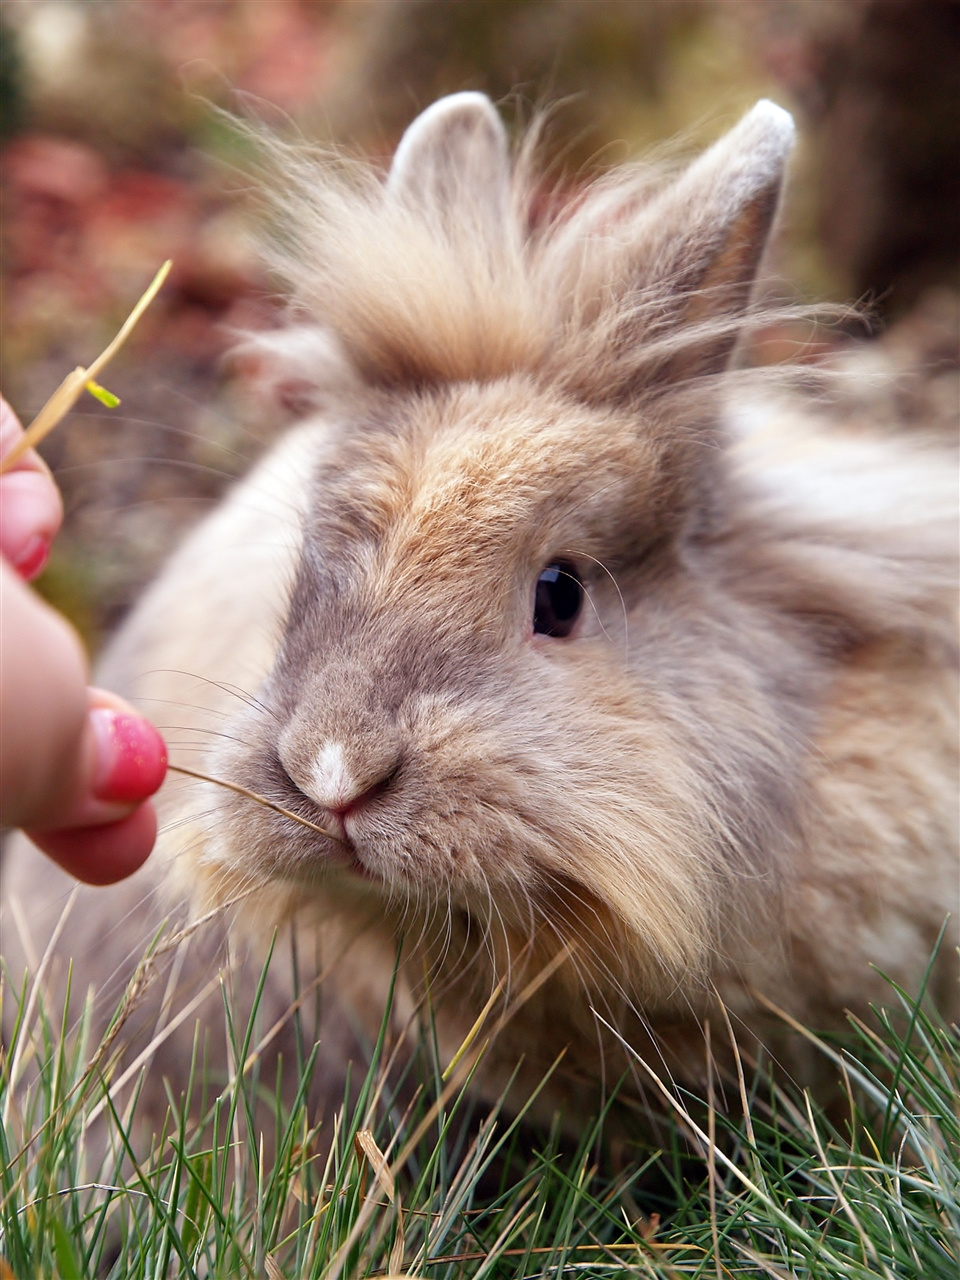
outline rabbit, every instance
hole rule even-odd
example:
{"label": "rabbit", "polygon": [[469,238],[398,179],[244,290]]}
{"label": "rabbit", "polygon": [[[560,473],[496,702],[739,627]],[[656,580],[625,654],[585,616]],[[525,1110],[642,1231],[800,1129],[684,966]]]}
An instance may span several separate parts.
{"label": "rabbit", "polygon": [[[176,552],[109,647],[99,677],[153,715],[169,739],[172,762],[265,799],[188,775],[171,776],[160,797],[162,837],[148,865],[121,887],[75,891],[70,915],[55,926],[70,886],[23,842],[9,851],[4,883],[8,966],[36,967],[56,926],[55,958],[74,957],[77,989],[119,978],[162,918],[190,921],[161,994],[138,1011],[169,1077],[185,1074],[197,1011],[210,1007],[218,957],[229,956],[239,994],[251,994],[250,953],[279,926],[296,933],[299,978],[277,948],[263,1000],[279,1027],[296,986],[332,974],[320,1037],[325,1087],[379,1023],[397,963],[393,1020],[402,1032],[429,990],[441,1052],[453,1056],[494,994],[511,1009],[487,1043],[474,1088],[530,1090],[555,1066],[537,1105],[574,1123],[627,1064],[636,1096],[656,1100],[660,1082],[704,1082],[706,1021],[774,1054],[799,1080],[817,1073],[787,1023],[830,1029],[888,995],[884,976],[917,990],[957,893],[956,482],[951,443],[932,433],[832,424],[820,397],[799,395],[787,374],[755,381],[735,370],[795,134],[789,113],[765,100],[681,172],[664,177],[624,166],[547,213],[529,147],[512,154],[499,114],[487,97],[468,91],[435,102],[408,127],[385,178],[373,166],[281,148],[283,237],[272,253],[291,296],[288,328],[253,339],[276,401],[297,406],[301,419]],[[928,985],[948,1011],[956,1006],[955,911]]]}

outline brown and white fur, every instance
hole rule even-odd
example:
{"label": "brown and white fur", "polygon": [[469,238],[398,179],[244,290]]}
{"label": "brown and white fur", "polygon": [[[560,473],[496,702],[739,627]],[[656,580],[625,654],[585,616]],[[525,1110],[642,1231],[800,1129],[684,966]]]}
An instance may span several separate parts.
{"label": "brown and white fur", "polygon": [[[436,103],[407,130],[388,177],[336,158],[287,157],[285,249],[278,260],[292,290],[291,327],[266,341],[279,387],[310,406],[303,420],[180,548],[112,645],[101,677],[136,700],[167,732],[174,761],[250,788],[342,837],[336,842],[225,789],[172,777],[160,797],[163,834],[148,867],[117,890],[83,890],[57,946],[87,980],[102,982],[174,903],[203,912],[247,894],[235,925],[243,934],[291,921],[316,967],[343,953],[334,986],[345,1018],[369,1033],[379,1020],[399,937],[404,938],[397,1017],[403,1020],[429,982],[443,1048],[452,1053],[501,978],[510,997],[552,962],[556,969],[489,1049],[481,1088],[498,1089],[523,1055],[527,1083],[566,1049],[549,1103],[589,1096],[613,1044],[601,1018],[660,1070],[691,1080],[703,1071],[703,1022],[724,1002],[741,1034],[779,1044],[764,996],[811,1026],[832,1027],[888,992],[876,969],[915,989],[957,893],[956,479],[949,446],[923,434],[838,430],[813,406],[770,383],[752,392],[728,372],[775,215],[794,128],[786,112],[764,101],[683,173],[657,188],[643,170],[616,172],[552,217],[533,217],[537,188],[487,98],[463,93]],[[67,889],[37,854],[20,846],[6,867],[7,935],[13,910],[38,955]],[[585,600],[569,636],[534,633],[534,604],[540,572],[555,562],[575,567]],[[952,1010],[951,927],[931,989]],[[267,994],[267,1024],[291,999],[280,959]],[[209,977],[208,961],[184,956],[177,979]],[[176,1072],[172,1038],[163,1069]]]}

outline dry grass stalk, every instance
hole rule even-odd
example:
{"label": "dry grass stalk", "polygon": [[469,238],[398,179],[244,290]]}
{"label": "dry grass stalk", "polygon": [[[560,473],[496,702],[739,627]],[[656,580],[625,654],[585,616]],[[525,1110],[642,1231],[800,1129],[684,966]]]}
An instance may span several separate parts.
{"label": "dry grass stalk", "polygon": [[0,475],[11,469],[24,454],[42,441],[72,408],[89,383],[95,384],[96,377],[122,347],[147,308],[156,296],[170,272],[172,261],[168,259],[159,270],[112,341],[88,368],[78,367],[66,376],[16,444],[0,462]]}

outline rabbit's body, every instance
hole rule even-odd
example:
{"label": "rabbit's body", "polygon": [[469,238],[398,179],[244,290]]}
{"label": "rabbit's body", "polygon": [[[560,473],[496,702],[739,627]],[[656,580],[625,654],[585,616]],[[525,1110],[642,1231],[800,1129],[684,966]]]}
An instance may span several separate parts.
{"label": "rabbit's body", "polygon": [[[337,998],[367,1032],[380,1019],[399,938],[405,939],[396,1014],[402,1024],[429,980],[443,1050],[453,1054],[500,979],[524,1009],[501,1029],[486,1058],[486,1088],[498,1088],[522,1059],[529,1083],[566,1050],[548,1104],[593,1092],[620,1036],[657,1069],[696,1080],[704,1066],[702,1023],[723,999],[738,1029],[778,1049],[783,1028],[767,1002],[812,1025],[833,1026],[887,991],[875,969],[916,988],[957,890],[956,490],[949,447],[930,437],[838,427],[796,394],[722,384],[775,207],[791,131],[785,114],[766,103],[659,195],[612,182],[539,235],[518,214],[502,130],[486,99],[466,94],[431,107],[403,140],[387,186],[339,181],[304,212],[292,254],[317,253],[296,279],[305,324],[292,332],[282,373],[316,409],[183,545],[114,643],[104,675],[165,727],[175,762],[242,785],[335,834],[336,841],[231,791],[181,776],[164,787],[160,849],[115,901],[191,901],[199,911],[242,898],[240,929],[290,921],[317,949],[314,972],[339,956]],[[18,849],[8,876],[8,898],[39,903],[37,867]],[[956,999],[946,945],[932,987],[945,1004]],[[94,955],[93,974],[111,973],[130,942]],[[287,995],[279,979],[266,1017],[281,1014]],[[89,911],[109,910],[98,890]]]}

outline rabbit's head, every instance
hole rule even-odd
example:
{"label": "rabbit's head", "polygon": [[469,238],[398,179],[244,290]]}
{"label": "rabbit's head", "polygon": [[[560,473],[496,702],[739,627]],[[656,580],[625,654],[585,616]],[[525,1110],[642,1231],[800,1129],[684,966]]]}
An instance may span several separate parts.
{"label": "rabbit's head", "polygon": [[727,484],[716,391],[741,327],[772,221],[794,129],[787,114],[762,102],[709,151],[659,189],[633,170],[596,184],[550,217],[522,159],[512,164],[502,123],[486,97],[465,93],[434,104],[405,134],[387,179],[340,161],[295,163],[286,267],[298,311],[288,375],[323,405],[326,427],[287,618],[274,669],[218,759],[219,772],[331,831],[337,841],[229,795],[211,862],[240,876],[342,904],[379,902],[396,918],[479,919],[489,946],[579,949],[653,999],[702,968],[727,935],[771,914],[785,851],[796,836],[799,738],[812,678],[802,642],[747,591],[727,529]]}

